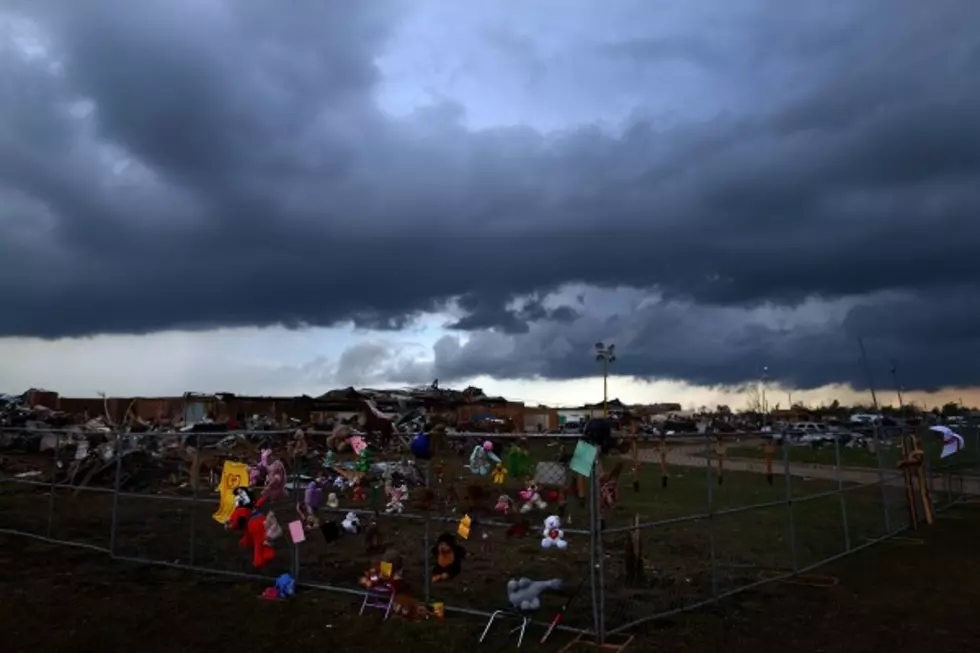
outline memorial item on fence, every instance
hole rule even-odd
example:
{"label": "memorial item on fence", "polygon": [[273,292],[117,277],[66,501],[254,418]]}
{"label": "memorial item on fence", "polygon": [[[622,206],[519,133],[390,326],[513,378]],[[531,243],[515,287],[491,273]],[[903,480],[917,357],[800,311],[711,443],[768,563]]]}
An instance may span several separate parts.
{"label": "memorial item on fence", "polygon": [[410,452],[417,458],[423,460],[429,460],[432,456],[430,435],[424,432],[420,432],[413,437],[410,443]]}
{"label": "memorial item on fence", "polygon": [[561,519],[556,515],[551,515],[545,519],[544,523],[543,536],[541,543],[543,549],[555,548],[562,550],[567,549],[567,542],[564,538],[564,532],[561,528]]}
{"label": "memorial item on fence", "polygon": [[472,525],[472,518],[467,514],[462,517],[458,524],[457,531],[458,535],[465,540],[469,539]]}
{"label": "memorial item on fence", "polygon": [[942,450],[939,458],[944,459],[953,455],[963,449],[965,442],[963,437],[948,427],[943,425],[930,426],[930,430],[939,433],[943,436],[942,442],[943,446]]}
{"label": "memorial item on fence", "polygon": [[441,582],[451,580],[460,574],[462,570],[462,563],[466,553],[465,549],[457,543],[454,535],[447,533],[441,534],[432,550],[434,560],[431,579],[434,582]]}
{"label": "memorial item on fence", "polygon": [[597,447],[583,440],[579,440],[576,446],[568,466],[570,470],[583,477],[591,477],[596,457],[598,453]]}
{"label": "memorial item on fence", "polygon": [[244,488],[240,488],[237,494],[238,504],[232,513],[227,523],[227,527],[231,530],[244,532],[239,542],[243,548],[251,548],[253,553],[252,562],[254,568],[259,569],[275,558],[275,551],[272,543],[282,535],[282,530],[273,512],[264,515],[261,510],[268,500],[266,496],[261,497],[253,503],[248,492]]}
{"label": "memorial item on fence", "polygon": [[497,463],[494,468],[492,474],[492,482],[499,485],[504,483],[506,479],[508,472],[506,468],[501,463]]}
{"label": "memorial item on fence", "polygon": [[223,524],[227,523],[236,507],[236,491],[239,487],[243,487],[249,476],[248,466],[243,462],[225,461],[223,465],[219,488],[219,508],[212,516],[218,523]]}
{"label": "memorial item on fence", "polygon": [[519,479],[526,479],[530,474],[530,457],[528,451],[518,442],[516,442],[509,447],[507,454],[507,471],[512,478]]}
{"label": "memorial item on fence", "polygon": [[298,544],[304,542],[306,538],[305,536],[304,521],[296,520],[288,524],[291,539],[294,544]]}
{"label": "memorial item on fence", "polygon": [[491,473],[492,466],[501,462],[500,458],[494,453],[491,441],[486,441],[481,444],[474,446],[469,457],[469,469],[474,475],[483,476],[487,476]]}
{"label": "memorial item on fence", "polygon": [[284,600],[295,595],[295,580],[288,574],[282,574],[276,579],[275,584],[265,589],[259,598],[269,600]]}
{"label": "memorial item on fence", "polygon": [[508,601],[514,609],[524,612],[534,611],[540,608],[541,604],[540,600],[541,594],[548,590],[561,591],[563,584],[560,579],[537,581],[528,578],[510,579],[506,585]]}
{"label": "memorial item on fence", "polygon": [[350,534],[356,534],[360,532],[361,527],[358,516],[353,512],[348,512],[345,516],[341,523],[341,526],[344,531]]}
{"label": "memorial item on fence", "polygon": [[623,468],[622,462],[617,462],[611,471],[607,472],[600,477],[600,502],[603,509],[610,509],[614,507],[618,501],[619,497],[619,491],[618,480]]}
{"label": "memorial item on fence", "polygon": [[339,504],[339,500],[336,493],[329,493],[326,500],[326,504],[329,508],[334,509],[338,508]]}
{"label": "memorial item on fence", "polygon": [[510,496],[504,494],[499,496],[497,501],[494,507],[494,511],[502,514],[506,516],[512,513],[514,509],[513,500]]}
{"label": "memorial item on fence", "polygon": [[388,494],[389,499],[384,510],[386,514],[402,514],[404,509],[404,502],[408,500],[408,488],[407,484],[403,483],[399,485],[391,488]]}
{"label": "memorial item on fence", "polygon": [[525,489],[520,492],[520,499],[524,502],[520,509],[521,514],[525,514],[535,509],[542,510],[547,509],[548,505],[540,496],[537,482],[533,481]]}
{"label": "memorial item on fence", "polygon": [[281,460],[273,456],[272,449],[265,449],[261,451],[259,463],[251,470],[254,481],[250,480],[250,486],[255,487],[263,483],[262,496],[266,496],[273,502],[283,499],[286,495],[285,485],[286,479],[286,469]]}

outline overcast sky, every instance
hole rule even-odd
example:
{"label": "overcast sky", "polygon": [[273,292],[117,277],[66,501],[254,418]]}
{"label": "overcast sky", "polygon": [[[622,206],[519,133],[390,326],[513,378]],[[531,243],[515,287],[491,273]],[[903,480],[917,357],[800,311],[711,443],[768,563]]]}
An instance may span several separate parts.
{"label": "overcast sky", "polygon": [[728,402],[767,370],[774,392],[812,400],[867,395],[857,338],[864,338],[876,384],[889,392],[893,359],[904,387],[972,401],[980,381],[980,81],[980,3],[973,0],[782,0],[590,1],[308,0],[2,0],[0,18],[0,392],[43,386],[70,394],[178,394],[185,390],[276,394],[313,393],[341,385],[466,384],[532,401],[571,404],[601,396],[592,347],[600,339],[620,349],[611,391],[629,401]]}

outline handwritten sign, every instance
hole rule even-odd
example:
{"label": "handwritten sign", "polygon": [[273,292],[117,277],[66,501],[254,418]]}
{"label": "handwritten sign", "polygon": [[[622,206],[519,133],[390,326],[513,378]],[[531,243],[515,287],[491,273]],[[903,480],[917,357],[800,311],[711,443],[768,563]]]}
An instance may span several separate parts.
{"label": "handwritten sign", "polygon": [[241,486],[247,486],[248,468],[243,462],[225,461],[223,465],[221,479],[219,487],[219,508],[213,515],[213,519],[223,525],[230,517],[235,508],[235,489]]}

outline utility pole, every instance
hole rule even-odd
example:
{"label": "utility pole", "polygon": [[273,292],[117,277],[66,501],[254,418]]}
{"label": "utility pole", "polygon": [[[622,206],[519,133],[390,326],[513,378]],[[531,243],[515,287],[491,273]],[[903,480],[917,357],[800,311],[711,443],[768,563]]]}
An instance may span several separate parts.
{"label": "utility pole", "polygon": [[614,344],[605,345],[602,341],[595,343],[596,360],[602,364],[603,384],[603,416],[608,419],[608,377],[609,365],[616,360]]}

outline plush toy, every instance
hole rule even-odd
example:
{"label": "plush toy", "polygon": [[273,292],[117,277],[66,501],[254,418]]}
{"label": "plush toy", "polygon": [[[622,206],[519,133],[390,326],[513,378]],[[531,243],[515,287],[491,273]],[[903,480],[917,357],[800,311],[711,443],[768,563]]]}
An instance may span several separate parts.
{"label": "plush toy", "polygon": [[369,447],[365,447],[357,456],[357,459],[355,463],[355,471],[362,475],[365,475],[369,473],[372,465],[372,456]]}
{"label": "plush toy", "polygon": [[530,466],[530,461],[528,452],[519,444],[514,444],[509,449],[507,455],[507,466],[510,477],[519,479],[529,476]]}
{"label": "plush toy", "polygon": [[403,502],[407,500],[408,496],[408,488],[405,483],[391,489],[389,495],[389,500],[384,511],[388,514],[402,514],[404,507]]}
{"label": "plush toy", "polygon": [[461,571],[461,565],[466,553],[465,549],[457,543],[455,538],[452,534],[444,533],[437,538],[437,543],[432,552],[435,559],[432,572],[432,581],[437,582],[450,580],[458,576]]}
{"label": "plush toy", "polygon": [[322,462],[322,466],[326,468],[332,468],[335,463],[335,452],[328,450],[325,455]]}
{"label": "plush toy", "polygon": [[430,437],[428,433],[420,432],[412,438],[410,445],[410,451],[417,459],[427,460],[431,458],[431,448]]}
{"label": "plush toy", "polygon": [[556,515],[551,515],[545,519],[544,523],[543,536],[541,543],[543,549],[556,548],[563,551],[567,546],[567,543],[564,539],[564,533],[561,527],[561,519]]}
{"label": "plush toy", "polygon": [[512,579],[507,583],[507,590],[508,600],[514,608],[523,611],[531,611],[540,608],[540,595],[546,590],[561,591],[562,585],[561,579],[553,579],[545,581],[536,581],[526,578]]}
{"label": "plush toy", "polygon": [[260,464],[266,470],[265,485],[261,496],[268,497],[270,501],[274,502],[283,498],[286,496],[285,486],[286,472],[284,464],[277,458],[272,458],[272,449],[264,449],[261,454]]}
{"label": "plush toy", "polygon": [[336,493],[330,493],[327,495],[326,504],[330,509],[336,509],[339,505],[339,500]]}
{"label": "plush toy", "polygon": [[520,497],[524,502],[520,509],[521,514],[525,514],[536,508],[542,510],[547,509],[547,504],[540,496],[537,483],[532,481],[525,490],[520,491]]}
{"label": "plush toy", "polygon": [[292,597],[295,593],[295,580],[288,574],[283,574],[276,579],[275,584],[263,591],[262,598],[273,600],[283,600]]}
{"label": "plush toy", "polygon": [[275,517],[274,513],[270,512],[266,515],[260,512],[268,497],[262,497],[252,504],[248,491],[236,492],[236,501],[238,505],[233,511],[226,525],[229,529],[244,532],[239,543],[244,548],[253,548],[253,566],[257,569],[264,567],[267,563],[275,558],[275,551],[271,543],[282,536],[282,531]]}
{"label": "plush toy", "polygon": [[346,478],[338,475],[333,482],[333,487],[339,490],[344,490],[348,484]]}
{"label": "plush toy", "polygon": [[507,470],[501,463],[497,463],[494,468],[492,475],[492,480],[494,484],[503,484],[507,476]]}
{"label": "plush toy", "polygon": [[472,473],[481,476],[488,476],[491,470],[491,462],[495,464],[500,463],[500,459],[493,451],[493,446],[491,442],[486,441],[481,445],[475,446],[471,453],[469,460],[469,466]]}
{"label": "plush toy", "polygon": [[304,501],[306,512],[311,513],[323,505],[323,487],[326,483],[324,476],[319,476],[307,485],[304,495]]}
{"label": "plush toy", "polygon": [[513,500],[507,495],[500,495],[494,508],[495,512],[499,512],[505,515],[509,515],[513,507]]}
{"label": "plush toy", "polygon": [[341,526],[347,533],[356,534],[360,532],[360,524],[358,516],[353,512],[348,512],[342,521]]}
{"label": "plush toy", "polygon": [[623,464],[619,461],[610,472],[603,474],[600,478],[600,499],[602,508],[611,508],[615,506],[619,498],[619,493],[618,480],[623,468]]}

